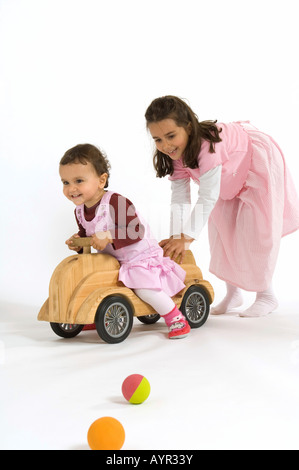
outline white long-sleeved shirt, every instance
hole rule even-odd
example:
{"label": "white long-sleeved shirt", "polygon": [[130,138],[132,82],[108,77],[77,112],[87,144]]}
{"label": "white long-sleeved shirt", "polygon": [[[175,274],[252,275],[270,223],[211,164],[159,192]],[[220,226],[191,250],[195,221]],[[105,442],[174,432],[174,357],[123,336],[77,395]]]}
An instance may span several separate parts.
{"label": "white long-sleeved shirt", "polygon": [[179,179],[171,181],[172,196],[171,199],[171,217],[170,236],[178,236],[182,233],[196,239],[198,238],[212,211],[219,197],[221,179],[222,165],[219,165],[214,168],[201,175],[199,179],[199,185],[198,198],[192,212],[191,208],[190,178]]}

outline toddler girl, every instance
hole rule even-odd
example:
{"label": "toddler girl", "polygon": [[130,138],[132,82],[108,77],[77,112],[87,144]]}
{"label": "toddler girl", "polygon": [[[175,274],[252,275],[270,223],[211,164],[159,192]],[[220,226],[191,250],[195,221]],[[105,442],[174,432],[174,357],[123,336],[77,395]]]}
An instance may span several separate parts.
{"label": "toddler girl", "polygon": [[[211,254],[210,271],[222,280],[226,281],[227,293],[222,302],[212,309],[211,313],[222,314],[242,304],[242,294],[240,288],[256,292],[256,301],[240,316],[253,317],[266,315],[274,310],[278,304],[271,283],[279,249],[281,237],[299,229],[299,201],[281,149],[273,139],[252,126],[249,122],[217,123],[217,121],[207,121],[199,122],[197,116],[184,101],[174,96],[166,96],[154,100],[148,108],[145,115],[148,128],[155,142],[154,166],[158,177],[169,175],[172,187],[173,227],[172,235],[169,239],[161,241],[165,256],[183,257],[185,250],[199,235],[205,223],[209,218],[209,238]],[[190,207],[190,178],[199,185],[199,197],[191,214],[186,215],[186,207]]]}
{"label": "toddler girl", "polygon": [[[190,326],[171,298],[185,287],[184,281],[186,273],[178,264],[168,258],[164,258],[162,249],[151,235],[148,227],[140,218],[131,202],[119,194],[107,190],[110,166],[108,161],[101,151],[93,145],[87,144],[82,144],[67,150],[60,162],[60,174],[63,185],[64,195],[76,205],[75,216],[80,230],[74,237],[92,237],[92,246],[99,251],[110,254],[120,261],[119,279],[126,286],[134,290],[137,296],[152,306],[164,319],[169,329],[169,338],[184,338],[190,331]],[[81,251],[73,243],[73,236],[65,242],[71,250]]]}

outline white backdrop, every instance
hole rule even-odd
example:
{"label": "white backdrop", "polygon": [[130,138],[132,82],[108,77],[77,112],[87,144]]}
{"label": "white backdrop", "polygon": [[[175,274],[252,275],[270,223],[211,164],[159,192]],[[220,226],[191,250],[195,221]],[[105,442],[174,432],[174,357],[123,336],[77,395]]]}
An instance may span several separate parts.
{"label": "white backdrop", "polygon": [[[48,284],[53,269],[69,252],[64,244],[65,239],[75,232],[74,207],[63,195],[58,173],[58,162],[67,149],[79,143],[87,142],[100,146],[107,154],[112,166],[110,188],[127,196],[149,220],[158,239],[168,236],[168,211],[170,195],[170,184],[167,179],[156,179],[152,165],[152,142],[145,128],[144,112],[154,98],[167,94],[174,94],[186,99],[201,119],[217,119],[221,121],[248,120],[274,137],[283,149],[298,191],[299,152],[298,145],[299,72],[298,57],[299,38],[297,0],[225,0],[204,1],[200,0],[113,0],[0,0],[0,150],[2,181],[0,187],[2,201],[0,255],[1,264],[0,291],[2,321],[10,321],[9,312],[29,312],[34,322],[39,308],[48,295]],[[283,240],[273,285],[281,302],[291,302],[296,313],[299,307],[297,274],[299,236],[297,232]],[[223,293],[223,284],[208,273],[209,258],[206,229],[193,249],[199,265],[214,287],[219,300]]]}
{"label": "white backdrop", "polygon": [[[153,99],[164,94],[174,94],[187,99],[201,119],[217,119],[221,121],[248,119],[275,138],[284,150],[298,188],[298,140],[299,68],[297,59],[298,32],[295,0],[280,1],[272,0],[246,2],[235,0],[207,2],[190,0],[182,1],[148,1],[48,0],[1,0],[0,5],[0,86],[0,120],[1,130],[0,151],[3,180],[1,186],[2,199],[1,262],[0,296],[3,300],[39,304],[46,295],[49,276],[61,258],[69,254],[63,242],[76,230],[72,204],[64,198],[58,174],[58,163],[65,150],[78,143],[89,142],[99,146],[107,153],[112,165],[111,188],[131,198],[140,211],[150,215],[150,221],[158,238],[168,236],[168,213],[170,190],[168,179],[156,179],[152,166],[152,142],[145,128],[144,112]],[[279,279],[278,288],[286,281],[287,295],[293,295],[292,278],[297,269],[286,269],[299,237],[295,235],[283,241],[283,275]],[[197,253],[204,271],[209,267],[204,234]]]}

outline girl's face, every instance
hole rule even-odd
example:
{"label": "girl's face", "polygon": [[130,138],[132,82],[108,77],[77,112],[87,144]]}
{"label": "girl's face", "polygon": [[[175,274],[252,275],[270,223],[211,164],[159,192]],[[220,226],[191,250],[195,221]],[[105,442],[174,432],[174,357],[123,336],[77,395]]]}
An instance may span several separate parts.
{"label": "girl's face", "polygon": [[83,204],[87,207],[91,207],[97,203],[102,197],[104,193],[104,188],[107,178],[107,174],[105,173],[100,176],[98,176],[93,166],[89,161],[85,164],[79,163],[75,163],[64,165],[60,165],[59,173],[63,184],[63,194],[77,206]]}
{"label": "girl's face", "polygon": [[186,148],[189,138],[189,130],[183,127],[177,126],[176,122],[172,119],[165,119],[148,125],[149,130],[155,142],[157,149],[161,152],[169,156],[173,160],[179,160],[182,156]]}

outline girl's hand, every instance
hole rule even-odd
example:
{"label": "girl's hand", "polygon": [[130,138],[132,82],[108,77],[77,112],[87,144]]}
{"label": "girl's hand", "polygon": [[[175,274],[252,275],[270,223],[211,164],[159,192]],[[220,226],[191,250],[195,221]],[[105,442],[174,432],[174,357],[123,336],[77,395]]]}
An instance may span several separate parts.
{"label": "girl's hand", "polygon": [[181,234],[180,237],[177,236],[162,240],[159,244],[163,249],[164,256],[169,257],[174,260],[179,264],[183,262],[186,252],[189,248],[191,244],[194,239],[183,234]]}
{"label": "girl's hand", "polygon": [[113,242],[110,231],[106,231],[108,232],[96,232],[96,233],[92,235],[91,246],[95,249],[99,251],[101,251],[105,249],[108,244]]}
{"label": "girl's hand", "polygon": [[68,246],[69,249],[78,252],[82,249],[82,247],[76,246],[73,245],[73,239],[75,238],[79,238],[81,237],[77,234],[74,234],[72,237],[65,241],[65,242]]}

